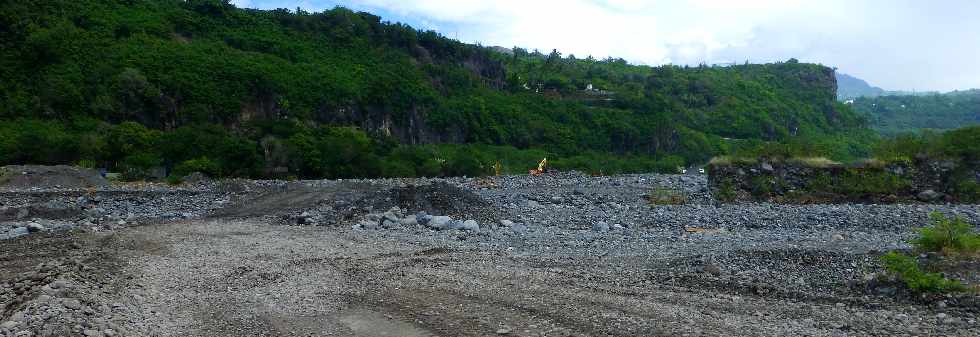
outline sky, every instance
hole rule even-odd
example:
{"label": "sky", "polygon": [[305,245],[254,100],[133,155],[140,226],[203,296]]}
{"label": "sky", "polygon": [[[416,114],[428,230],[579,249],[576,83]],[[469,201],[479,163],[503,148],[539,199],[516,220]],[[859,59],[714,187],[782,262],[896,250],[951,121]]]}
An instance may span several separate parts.
{"label": "sky", "polygon": [[634,64],[674,64],[763,63],[797,58],[801,61],[824,64],[888,90],[947,91],[980,87],[980,1],[968,0],[603,0],[503,0],[481,1],[459,0],[231,0],[239,7],[267,9],[282,8],[318,11],[341,6],[378,15],[387,21],[406,23],[416,28],[437,31],[448,37],[489,46],[520,47],[548,52],[556,48],[564,55],[624,58]]}

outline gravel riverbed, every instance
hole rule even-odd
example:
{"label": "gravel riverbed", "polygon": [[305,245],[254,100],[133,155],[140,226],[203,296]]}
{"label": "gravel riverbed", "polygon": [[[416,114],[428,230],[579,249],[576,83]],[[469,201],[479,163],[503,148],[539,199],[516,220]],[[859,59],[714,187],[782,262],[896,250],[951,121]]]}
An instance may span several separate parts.
{"label": "gravel riverbed", "polygon": [[[883,275],[878,257],[886,251],[910,249],[906,243],[934,210],[980,224],[980,205],[873,204],[791,205],[761,203],[719,204],[710,197],[704,175],[634,175],[599,177],[559,172],[551,175],[475,178],[314,181],[208,181],[177,187],[156,184],[103,186],[87,189],[25,189],[0,191],[0,336],[82,335],[87,336],[610,336],[795,335],[980,336],[977,295],[917,296]],[[668,193],[677,198],[668,204],[652,204],[649,197]],[[955,275],[968,283],[978,281],[976,270]]]}

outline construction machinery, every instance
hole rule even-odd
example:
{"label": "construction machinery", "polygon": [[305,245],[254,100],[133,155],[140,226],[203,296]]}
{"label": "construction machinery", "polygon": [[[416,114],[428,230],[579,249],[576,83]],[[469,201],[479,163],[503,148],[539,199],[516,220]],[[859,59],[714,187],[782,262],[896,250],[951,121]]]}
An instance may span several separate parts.
{"label": "construction machinery", "polygon": [[545,170],[547,166],[547,158],[543,158],[539,163],[537,169],[533,169],[529,170],[529,174],[533,176],[541,175],[541,174],[545,173]]}

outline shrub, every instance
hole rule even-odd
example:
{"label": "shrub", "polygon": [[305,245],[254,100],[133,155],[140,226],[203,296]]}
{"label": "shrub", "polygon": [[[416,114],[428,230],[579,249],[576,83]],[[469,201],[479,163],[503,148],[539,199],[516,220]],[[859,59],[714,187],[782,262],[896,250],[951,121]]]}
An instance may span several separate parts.
{"label": "shrub", "polygon": [[653,205],[678,205],[685,204],[687,199],[685,195],[681,192],[673,189],[659,187],[655,187],[647,197],[648,201]]}
{"label": "shrub", "polygon": [[946,279],[941,273],[930,273],[922,271],[914,258],[898,252],[891,252],[881,257],[886,269],[897,276],[908,288],[916,292],[938,292],[942,293],[946,292],[963,291],[967,288],[959,282],[955,280]]}
{"label": "shrub", "polygon": [[196,159],[186,160],[175,166],[171,174],[172,175],[181,178],[193,172],[199,172],[213,178],[221,176],[221,171],[219,165],[207,157],[201,157]]}
{"label": "shrub", "polygon": [[162,161],[159,156],[152,153],[144,153],[146,152],[130,155],[125,158],[120,165],[123,180],[141,180],[151,178],[152,170],[160,165]]}
{"label": "shrub", "polygon": [[975,233],[972,225],[968,223],[959,217],[949,218],[938,212],[934,212],[929,215],[933,226],[920,229],[919,232],[920,236],[911,242],[919,251],[936,252],[941,252],[946,255],[971,254],[976,254],[980,249],[980,234]]}

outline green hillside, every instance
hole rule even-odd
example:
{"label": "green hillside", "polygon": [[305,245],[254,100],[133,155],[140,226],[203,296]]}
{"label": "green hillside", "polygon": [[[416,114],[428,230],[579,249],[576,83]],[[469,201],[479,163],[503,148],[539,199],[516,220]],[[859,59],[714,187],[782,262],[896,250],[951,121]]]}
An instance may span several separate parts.
{"label": "green hillside", "polygon": [[508,51],[461,43],[432,32],[381,21],[377,16],[339,8],[323,12],[243,10],[218,0],[108,1],[104,0],[5,1],[0,8],[0,163],[74,163],[123,171],[137,178],[153,167],[164,167],[178,174],[198,169],[213,175],[331,177],[487,174],[498,160],[506,171],[521,172],[545,155],[557,166],[607,173],[674,169],[679,165],[702,163],[711,156],[767,144],[809,144],[848,149],[832,153],[839,157],[855,156],[866,148],[853,134],[868,135],[862,117],[835,100],[836,82],[832,68],[794,61],[773,64],[721,67],[636,66],[619,59],[596,59],[515,49]]}
{"label": "green hillside", "polygon": [[894,134],[904,132],[911,132],[923,129],[935,129],[940,130],[953,129],[971,125],[980,124],[980,90],[970,90],[924,96],[883,96],[871,98],[859,98],[854,100],[853,105],[854,109],[866,117],[873,128],[885,134]]}

